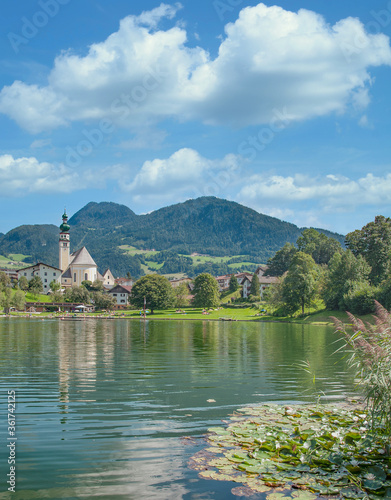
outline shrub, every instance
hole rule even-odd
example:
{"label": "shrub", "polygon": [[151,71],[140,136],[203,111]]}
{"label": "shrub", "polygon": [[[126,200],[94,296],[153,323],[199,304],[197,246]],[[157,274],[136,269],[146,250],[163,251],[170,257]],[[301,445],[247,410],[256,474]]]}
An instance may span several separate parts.
{"label": "shrub", "polygon": [[352,325],[352,333],[347,331],[345,325],[334,317],[337,330],[343,335],[344,343],[343,347],[346,347],[349,353],[349,364],[356,369],[360,383],[363,390],[373,430],[380,432],[385,432],[391,437],[391,314],[375,301],[376,312],[375,325],[365,324],[350,313],[348,315]]}

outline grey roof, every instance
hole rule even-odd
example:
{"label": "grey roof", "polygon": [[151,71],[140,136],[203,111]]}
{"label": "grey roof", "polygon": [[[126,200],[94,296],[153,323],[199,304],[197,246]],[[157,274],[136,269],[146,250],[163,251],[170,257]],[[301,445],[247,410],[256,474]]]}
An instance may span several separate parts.
{"label": "grey roof", "polygon": [[69,267],[62,275],[62,278],[72,278],[71,271]]}
{"label": "grey roof", "polygon": [[92,266],[97,267],[97,265],[93,259],[92,258],[85,246],[83,246],[83,247],[75,252],[71,255],[72,257],[71,265],[75,265]]}

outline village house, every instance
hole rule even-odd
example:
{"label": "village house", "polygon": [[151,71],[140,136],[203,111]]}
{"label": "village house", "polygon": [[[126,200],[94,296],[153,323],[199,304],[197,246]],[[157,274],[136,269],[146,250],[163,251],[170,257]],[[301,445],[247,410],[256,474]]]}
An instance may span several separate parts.
{"label": "village house", "polygon": [[114,277],[109,268],[101,275],[98,271],[98,280],[102,281],[105,289],[109,290],[115,286],[116,282],[115,278]]}
{"label": "village house", "polygon": [[50,283],[53,281],[57,282],[61,285],[61,269],[57,268],[41,262],[28,267],[21,269],[17,271],[18,281],[23,275],[29,282],[34,276],[38,276],[41,278],[43,285],[43,293],[46,294],[51,291],[50,287]]}
{"label": "village house", "polygon": [[134,283],[134,281],[132,278],[128,278],[120,277],[121,278],[116,278],[114,281],[116,282],[113,284],[118,285],[128,286],[132,287]]}
{"label": "village house", "polygon": [[108,293],[116,300],[116,308],[119,309],[123,309],[127,307],[131,293],[132,288],[131,286],[121,285],[117,285],[110,289]]}

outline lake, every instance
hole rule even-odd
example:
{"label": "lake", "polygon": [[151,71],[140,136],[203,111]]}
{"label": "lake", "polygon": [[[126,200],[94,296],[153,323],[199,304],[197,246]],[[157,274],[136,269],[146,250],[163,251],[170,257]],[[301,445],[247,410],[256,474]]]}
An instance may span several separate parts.
{"label": "lake", "polygon": [[[1,440],[1,499],[159,499],[237,499],[230,490],[238,484],[204,480],[186,465],[190,457],[206,445],[202,438],[209,427],[218,425],[240,406],[268,402],[311,402],[323,393],[322,402],[343,400],[354,393],[353,377],[340,353],[336,354],[335,335],[332,327],[272,323],[109,320],[70,321],[2,318],[0,322]],[[16,391],[16,494],[7,492],[8,454],[7,391]],[[297,364],[307,359],[315,372],[315,380]]]}

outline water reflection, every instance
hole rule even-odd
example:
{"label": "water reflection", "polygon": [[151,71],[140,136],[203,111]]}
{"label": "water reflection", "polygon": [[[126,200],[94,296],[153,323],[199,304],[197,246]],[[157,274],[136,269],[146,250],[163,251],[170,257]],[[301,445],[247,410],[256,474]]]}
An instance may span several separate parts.
{"label": "water reflection", "polygon": [[[187,460],[202,443],[189,445],[192,440],[182,440],[182,436],[199,437],[211,426],[218,424],[239,406],[268,401],[292,402],[313,399],[316,391],[325,393],[328,398],[343,399],[352,391],[352,377],[340,355],[336,355],[332,330],[326,328],[291,325],[240,323],[133,321],[120,320],[73,322],[3,319],[0,323],[0,365],[2,393],[14,388],[18,395],[18,493],[11,498],[157,498],[230,498],[231,485],[202,480],[186,467]],[[306,359],[315,370],[317,387],[313,383],[313,378],[296,365]],[[0,498],[9,498],[5,493]]]}

